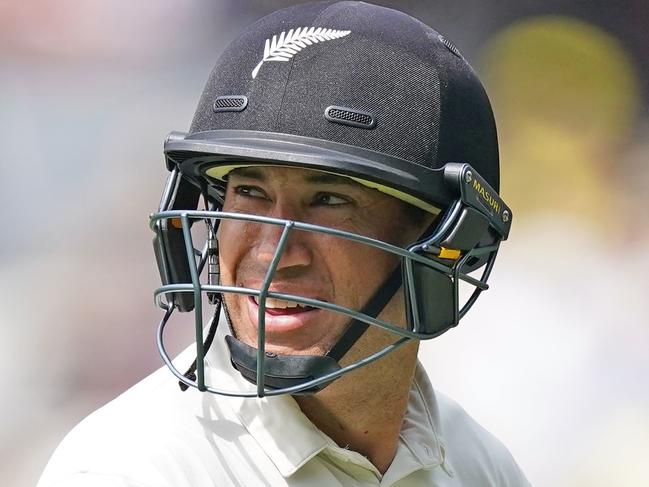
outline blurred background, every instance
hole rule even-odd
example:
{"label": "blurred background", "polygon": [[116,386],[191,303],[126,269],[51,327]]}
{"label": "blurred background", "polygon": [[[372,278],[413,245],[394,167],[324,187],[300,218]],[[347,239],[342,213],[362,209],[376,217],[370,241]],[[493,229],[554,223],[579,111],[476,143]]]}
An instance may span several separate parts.
{"label": "blurred background", "polygon": [[[439,30],[454,42],[479,73],[491,97],[499,128],[503,176],[501,193],[514,210],[514,226],[494,272],[492,286],[458,328],[423,346],[421,357],[437,388],[455,398],[480,422],[506,443],[535,486],[649,486],[645,457],[649,451],[649,311],[646,279],[649,268],[649,109],[649,3],[643,0],[502,0],[498,2],[459,0],[453,2],[427,1],[375,2],[401,9]],[[100,0],[0,1],[0,203],[4,211],[0,242],[0,485],[33,486],[51,453],[67,431],[83,417],[162,365],[153,339],[160,312],[153,304],[152,291],[158,284],[147,219],[158,203],[166,175],[162,155],[162,141],[170,130],[186,130],[208,74],[222,49],[247,23],[293,2],[276,0],[239,1],[157,0],[134,2]],[[176,351],[184,347],[182,329],[171,337]]]}

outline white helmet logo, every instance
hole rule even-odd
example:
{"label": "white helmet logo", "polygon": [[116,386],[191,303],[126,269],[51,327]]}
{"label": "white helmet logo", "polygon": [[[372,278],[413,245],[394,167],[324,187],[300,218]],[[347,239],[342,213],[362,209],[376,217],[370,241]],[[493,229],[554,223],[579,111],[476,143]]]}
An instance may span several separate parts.
{"label": "white helmet logo", "polygon": [[252,72],[252,78],[255,78],[263,63],[267,61],[288,61],[298,52],[307,46],[316,43],[340,38],[347,35],[352,31],[346,30],[340,30],[328,29],[320,27],[305,27],[289,30],[287,35],[284,30],[279,36],[273,35],[272,39],[266,39],[263,58]]}

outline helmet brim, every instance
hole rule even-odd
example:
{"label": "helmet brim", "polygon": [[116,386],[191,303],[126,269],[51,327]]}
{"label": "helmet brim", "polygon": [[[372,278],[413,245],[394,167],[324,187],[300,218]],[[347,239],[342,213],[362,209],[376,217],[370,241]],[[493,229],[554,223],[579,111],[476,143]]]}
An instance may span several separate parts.
{"label": "helmet brim", "polygon": [[430,169],[406,160],[369,150],[313,138],[279,133],[239,130],[217,130],[195,133],[190,135],[174,132],[166,139],[164,149],[169,169],[177,166],[184,175],[197,183],[204,178],[223,181],[229,171],[238,167],[268,165],[317,170],[349,177],[356,181],[432,213],[438,213],[440,208],[444,208],[457,196],[445,182],[443,169]]}

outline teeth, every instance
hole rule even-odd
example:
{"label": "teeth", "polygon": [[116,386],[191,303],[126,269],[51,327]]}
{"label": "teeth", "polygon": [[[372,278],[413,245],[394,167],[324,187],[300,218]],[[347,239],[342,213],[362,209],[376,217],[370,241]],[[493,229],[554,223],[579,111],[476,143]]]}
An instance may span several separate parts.
{"label": "teeth", "polygon": [[[301,307],[307,307],[297,303],[283,300],[271,298],[266,298],[266,308],[275,309],[281,309]],[[259,303],[257,297],[253,297],[254,302],[258,305]]]}

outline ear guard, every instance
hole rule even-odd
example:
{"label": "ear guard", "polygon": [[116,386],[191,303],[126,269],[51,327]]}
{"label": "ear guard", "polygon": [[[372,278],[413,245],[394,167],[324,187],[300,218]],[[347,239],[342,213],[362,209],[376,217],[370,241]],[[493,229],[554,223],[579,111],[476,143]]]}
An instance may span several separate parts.
{"label": "ear guard", "polygon": [[[185,241],[182,226],[179,219],[164,219],[156,222],[156,229],[153,244],[157,264],[163,285],[186,283],[192,283],[190,268],[185,253]],[[174,169],[169,176],[165,190],[160,205],[160,211],[183,209],[197,209],[200,192],[198,187],[187,182],[178,174],[178,169]],[[167,305],[173,304],[179,310],[183,312],[194,310],[194,297],[189,293],[168,293],[167,298]]]}
{"label": "ear guard", "polygon": [[[487,281],[493,266],[500,242],[507,239],[511,225],[512,212],[488,183],[468,164],[449,163],[444,166],[444,178],[448,184],[459,189],[459,197],[440,217],[434,234],[412,246],[408,250],[452,267],[452,272],[447,275],[419,261],[403,260],[402,267],[408,325],[411,330],[436,337],[458,324],[460,319],[469,309],[482,291],[488,289]],[[463,306],[459,306],[459,276],[469,274],[483,266],[486,266],[480,279],[473,283],[477,287]]]}

